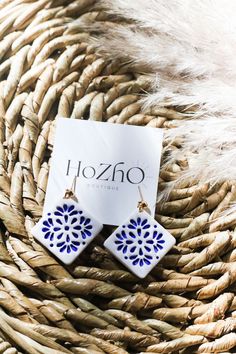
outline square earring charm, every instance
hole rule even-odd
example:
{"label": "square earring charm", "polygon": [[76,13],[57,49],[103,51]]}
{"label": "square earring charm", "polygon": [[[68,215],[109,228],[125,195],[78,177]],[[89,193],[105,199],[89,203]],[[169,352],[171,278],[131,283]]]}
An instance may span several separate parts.
{"label": "square earring charm", "polygon": [[151,271],[170,249],[174,246],[176,242],[175,238],[144,210],[140,211],[137,209],[130,217],[127,221],[117,228],[105,242],[104,245],[116,258],[132,272],[139,277],[143,278]]}
{"label": "square earring charm", "polygon": [[82,208],[79,203],[71,199],[66,199],[64,198],[59,201],[52,210],[42,217],[39,221],[33,228],[31,232],[36,239],[65,264],[71,264],[102,229],[103,225],[96,220],[91,214]]}

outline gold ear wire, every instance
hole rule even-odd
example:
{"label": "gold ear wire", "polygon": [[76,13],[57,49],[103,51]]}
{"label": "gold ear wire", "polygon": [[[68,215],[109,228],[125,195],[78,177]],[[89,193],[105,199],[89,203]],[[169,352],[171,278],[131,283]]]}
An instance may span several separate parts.
{"label": "gold ear wire", "polygon": [[75,174],[75,176],[72,183],[71,190],[75,195],[76,189],[76,187],[77,177]]}
{"label": "gold ear wire", "polygon": [[145,201],[142,194],[141,188],[139,185],[138,188],[140,196],[140,201],[139,201],[137,206],[139,210],[139,212],[143,211],[143,210],[147,209],[149,210],[147,202]]}
{"label": "gold ear wire", "polygon": [[74,180],[73,178],[72,184],[70,189],[66,189],[64,197],[64,199],[69,199],[73,198],[73,199],[77,200],[76,195],[75,197],[76,187],[77,177],[75,174]]}

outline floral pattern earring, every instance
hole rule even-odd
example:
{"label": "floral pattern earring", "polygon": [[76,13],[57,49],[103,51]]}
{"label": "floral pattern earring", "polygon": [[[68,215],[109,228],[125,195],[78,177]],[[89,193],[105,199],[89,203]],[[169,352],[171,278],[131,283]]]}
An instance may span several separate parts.
{"label": "floral pattern earring", "polygon": [[122,263],[132,272],[140,278],[144,278],[157,264],[171,248],[175,245],[176,241],[174,237],[166,230],[152,217],[147,213],[148,207],[147,203],[143,199],[140,189],[141,200],[138,204],[138,207],[126,221],[113,232],[105,242],[104,246]]}
{"label": "floral pattern earring", "polygon": [[82,207],[75,196],[76,182],[76,178],[75,176],[71,189],[66,191],[64,196],[65,197],[58,201],[53,209],[41,218],[31,231],[34,237],[48,249],[52,253],[65,264],[71,264],[102,229],[103,225],[96,220],[91,214]]}

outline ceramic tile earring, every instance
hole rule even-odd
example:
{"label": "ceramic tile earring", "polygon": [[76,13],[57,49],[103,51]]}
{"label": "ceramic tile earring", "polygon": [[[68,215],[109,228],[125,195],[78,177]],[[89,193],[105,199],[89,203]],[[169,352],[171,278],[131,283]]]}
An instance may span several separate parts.
{"label": "ceramic tile earring", "polygon": [[113,232],[105,242],[104,246],[122,263],[132,272],[140,278],[144,278],[157,264],[174,245],[176,241],[174,237],[166,230],[151,216],[144,210],[148,210],[148,205],[143,199],[140,188],[139,189],[141,199],[137,208],[127,220]]}
{"label": "ceramic tile earring", "polygon": [[66,190],[64,197],[56,203],[54,208],[40,219],[38,223],[33,228],[31,232],[36,239],[65,264],[71,264],[88,245],[101,230],[103,225],[96,220],[91,214],[82,207],[75,196],[76,182],[76,176],[73,181],[71,189]]}

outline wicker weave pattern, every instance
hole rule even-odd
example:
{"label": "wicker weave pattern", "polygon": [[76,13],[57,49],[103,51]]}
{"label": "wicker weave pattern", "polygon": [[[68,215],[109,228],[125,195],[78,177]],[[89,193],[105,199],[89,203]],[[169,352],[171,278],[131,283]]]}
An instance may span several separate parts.
{"label": "wicker weave pattern", "polygon": [[[170,128],[174,123],[174,119],[183,119],[187,113],[164,105],[152,111],[143,111],[140,102],[143,92],[149,89],[149,80],[145,75],[133,72],[128,64],[110,61],[97,55],[89,42],[89,34],[83,30],[82,24],[90,25],[97,21],[111,21],[110,16],[92,0],[34,0],[0,0],[0,218],[2,222],[0,233],[0,353],[44,353],[119,354],[143,352],[148,353],[190,353],[236,352],[236,311],[235,283],[236,279],[236,237],[232,231],[228,231],[235,223],[235,215],[210,224],[236,197],[235,183],[230,181],[214,186],[200,185],[195,181],[189,181],[179,186],[170,193],[166,202],[158,205],[156,219],[177,238],[177,244],[156,269],[146,279],[141,281],[124,269],[102,246],[105,239],[111,232],[111,228],[106,228],[73,266],[64,267],[33,240],[30,230],[41,215],[47,182],[54,132],[54,120],[57,115],[79,119],[83,118],[109,122]],[[160,189],[166,188],[188,164],[184,157],[167,169],[161,171]],[[180,142],[175,141],[164,149],[178,149]]]}

